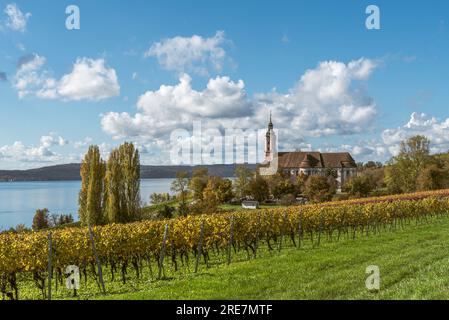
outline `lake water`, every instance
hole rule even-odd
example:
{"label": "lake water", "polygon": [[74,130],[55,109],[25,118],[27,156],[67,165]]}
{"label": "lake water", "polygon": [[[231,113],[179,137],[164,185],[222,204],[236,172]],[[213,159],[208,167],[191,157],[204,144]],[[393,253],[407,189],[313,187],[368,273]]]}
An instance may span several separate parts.
{"label": "lake water", "polygon": [[[33,217],[36,209],[49,208],[50,214],[71,213],[77,220],[78,199],[78,195],[81,185],[81,181],[54,181],[50,182],[0,182],[0,230],[15,226],[20,223],[31,226]],[[141,201],[144,203],[150,203],[149,197],[151,193],[170,192],[170,186],[173,179],[143,179],[141,182]]]}

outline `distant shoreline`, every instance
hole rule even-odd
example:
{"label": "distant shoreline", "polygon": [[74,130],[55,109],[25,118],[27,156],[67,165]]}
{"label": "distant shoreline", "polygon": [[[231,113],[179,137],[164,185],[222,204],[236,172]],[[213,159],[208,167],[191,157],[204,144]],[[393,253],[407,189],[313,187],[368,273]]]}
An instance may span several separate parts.
{"label": "distant shoreline", "polygon": [[[58,165],[26,170],[0,170],[0,182],[40,182],[63,181],[80,181],[80,164],[74,163],[68,164]],[[209,174],[224,177],[233,177],[237,164],[218,164],[214,165],[180,166],[164,166],[142,165],[141,168],[141,179],[164,179],[175,178],[178,171],[186,171],[190,176],[196,168],[208,168]],[[251,169],[255,169],[257,165],[253,164],[245,164]]]}
{"label": "distant shoreline", "polygon": [[[55,180],[50,179],[48,180],[11,180],[13,181],[0,180],[0,183],[9,183],[28,182],[81,182],[81,179],[62,180]],[[167,179],[176,179],[174,178],[169,177],[167,178],[140,178],[140,180],[148,180]]]}

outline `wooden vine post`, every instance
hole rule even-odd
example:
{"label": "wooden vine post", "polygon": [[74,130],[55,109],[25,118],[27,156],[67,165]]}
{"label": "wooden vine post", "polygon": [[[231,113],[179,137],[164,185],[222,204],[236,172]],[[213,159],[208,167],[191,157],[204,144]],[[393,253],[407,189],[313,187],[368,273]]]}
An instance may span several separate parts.
{"label": "wooden vine post", "polygon": [[254,248],[254,258],[258,257],[257,256],[257,252],[259,244],[259,236],[261,224],[261,216],[259,212],[258,217],[258,219],[256,233]]}
{"label": "wooden vine post", "polygon": [[231,251],[233,243],[234,237],[234,215],[231,215],[230,220],[230,240],[228,246],[228,255],[227,260],[228,266],[231,262]]}
{"label": "wooden vine post", "polygon": [[301,242],[303,230],[302,222],[303,218],[303,213],[301,209],[299,210],[299,214],[298,231],[298,248],[302,247],[301,246]]}
{"label": "wooden vine post", "polygon": [[168,233],[169,226],[166,223],[164,231],[163,239],[160,256],[159,265],[159,273],[158,278],[161,279],[162,275],[165,277],[164,262],[166,246],[166,244]]}
{"label": "wooden vine post", "polygon": [[320,212],[320,216],[319,214],[320,219],[319,224],[319,231],[318,235],[317,246],[320,246],[321,232],[322,234],[324,221],[323,215],[323,211],[321,208]]}
{"label": "wooden vine post", "polygon": [[287,212],[285,212],[283,216],[283,222],[281,226],[281,230],[280,239],[278,247],[278,251],[281,251],[284,237],[287,221]]}
{"label": "wooden vine post", "polygon": [[52,234],[50,231],[48,234],[48,296],[48,300],[51,300],[52,298]]}
{"label": "wooden vine post", "polygon": [[200,236],[197,249],[197,254],[195,268],[194,273],[197,273],[201,255],[202,253],[203,242],[204,236],[204,230],[205,224],[204,220],[202,220],[200,232]]}
{"label": "wooden vine post", "polygon": [[106,291],[103,277],[101,261],[100,261],[96,248],[94,236],[91,226],[88,224],[89,235],[91,243],[93,253],[96,261],[99,279],[100,285],[101,285],[101,289],[103,294],[106,294]]}

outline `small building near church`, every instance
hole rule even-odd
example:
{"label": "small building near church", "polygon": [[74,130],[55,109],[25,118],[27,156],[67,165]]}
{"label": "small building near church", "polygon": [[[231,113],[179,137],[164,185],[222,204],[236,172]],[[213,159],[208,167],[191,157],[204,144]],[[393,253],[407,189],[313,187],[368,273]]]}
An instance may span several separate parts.
{"label": "small building near church", "polygon": [[247,209],[258,209],[259,207],[259,202],[257,201],[243,201],[242,204],[242,208]]}

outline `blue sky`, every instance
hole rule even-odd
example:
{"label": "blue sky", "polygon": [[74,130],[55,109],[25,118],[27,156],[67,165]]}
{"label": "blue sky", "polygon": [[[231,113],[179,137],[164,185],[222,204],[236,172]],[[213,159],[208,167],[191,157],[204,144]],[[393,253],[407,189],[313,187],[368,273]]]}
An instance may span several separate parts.
{"label": "blue sky", "polygon": [[[280,149],[312,149],[326,151],[349,150],[358,161],[375,160],[385,161],[396,153],[400,140],[414,134],[425,134],[431,139],[433,152],[446,152],[449,148],[449,89],[449,2],[442,1],[360,1],[127,1],[109,0],[69,1],[40,0],[30,1],[0,1],[0,169],[22,169],[59,163],[78,162],[89,144],[100,144],[105,157],[110,149],[125,140],[134,141],[142,151],[142,162],[148,164],[169,164],[170,133],[177,129],[192,130],[192,121],[201,120],[205,128],[264,129],[270,109],[279,135]],[[367,30],[365,8],[372,3],[380,8],[381,30]],[[66,6],[73,4],[80,8],[81,30],[66,30]]]}

